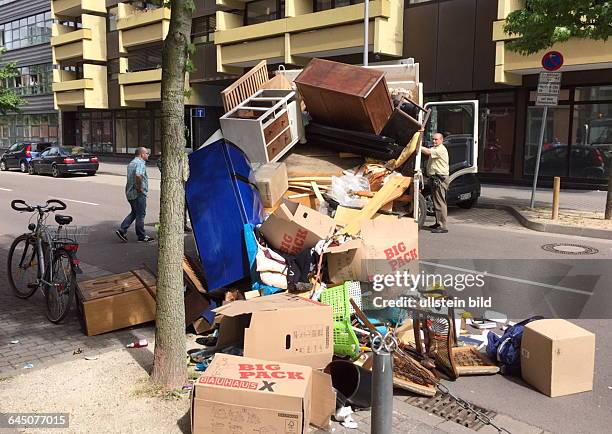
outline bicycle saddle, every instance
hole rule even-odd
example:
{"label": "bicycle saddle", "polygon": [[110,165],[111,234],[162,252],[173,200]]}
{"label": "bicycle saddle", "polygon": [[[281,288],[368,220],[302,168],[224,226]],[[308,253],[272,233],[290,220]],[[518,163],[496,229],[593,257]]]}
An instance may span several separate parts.
{"label": "bicycle saddle", "polygon": [[60,225],[66,225],[70,224],[73,220],[73,218],[72,216],[64,215],[57,215],[56,213],[55,217],[55,221]]}

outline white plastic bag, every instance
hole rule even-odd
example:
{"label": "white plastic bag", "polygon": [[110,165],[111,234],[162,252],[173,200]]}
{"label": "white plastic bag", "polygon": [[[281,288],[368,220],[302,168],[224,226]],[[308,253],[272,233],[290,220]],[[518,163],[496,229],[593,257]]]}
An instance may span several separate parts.
{"label": "white plastic bag", "polygon": [[332,179],[330,196],[342,206],[356,208],[361,208],[367,203],[364,199],[352,193],[358,191],[370,191],[369,181],[364,176],[348,175],[349,174],[338,177],[333,176]]}

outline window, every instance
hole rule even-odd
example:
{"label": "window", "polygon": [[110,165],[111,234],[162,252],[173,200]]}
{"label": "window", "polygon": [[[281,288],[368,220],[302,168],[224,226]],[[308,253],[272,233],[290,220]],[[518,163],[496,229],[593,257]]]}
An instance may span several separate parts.
{"label": "window", "polygon": [[17,95],[26,96],[48,94],[52,92],[52,64],[45,64],[26,66],[16,68],[17,72],[16,76],[4,80],[4,86],[15,91]]}
{"label": "window", "polygon": [[612,85],[607,86],[580,87],[575,88],[575,101],[591,101],[612,100]]}
{"label": "window", "polygon": [[[568,160],[568,145],[570,125],[570,109],[569,105],[560,105],[556,107],[549,107],[546,121],[539,174],[543,176],[567,176]],[[524,175],[533,175],[535,170],[537,156],[539,136],[542,123],[543,108],[532,106],[528,108],[527,125],[524,161]]]}
{"label": "window", "polygon": [[612,103],[606,104],[575,104],[573,111],[572,140],[572,151],[570,157],[570,177],[607,179],[610,162],[612,155]]}
{"label": "window", "polygon": [[244,25],[250,25],[275,20],[284,17],[284,7],[285,5],[284,0],[257,0],[246,3],[244,19]]}
{"label": "window", "polygon": [[480,113],[479,126],[479,171],[486,173],[511,173],[514,145],[515,113],[514,92],[483,93],[479,97],[479,109]]}
{"label": "window", "polygon": [[22,141],[45,142],[53,142],[57,141],[58,133],[58,117],[56,113],[48,114],[31,114],[27,115],[21,114],[0,116],[0,148],[8,148],[10,144]]}
{"label": "window", "polygon": [[49,43],[51,36],[51,29],[53,21],[49,12],[24,18],[6,23],[0,24],[0,44],[7,50],[12,50],[40,44]]}
{"label": "window", "polygon": [[192,23],[192,38],[199,38],[205,42],[214,42],[214,33],[216,29],[216,19],[215,15],[210,15],[206,16],[200,17],[194,19]]}
{"label": "window", "polygon": [[315,12],[337,8],[356,4],[363,3],[363,0],[313,0],[313,11]]}

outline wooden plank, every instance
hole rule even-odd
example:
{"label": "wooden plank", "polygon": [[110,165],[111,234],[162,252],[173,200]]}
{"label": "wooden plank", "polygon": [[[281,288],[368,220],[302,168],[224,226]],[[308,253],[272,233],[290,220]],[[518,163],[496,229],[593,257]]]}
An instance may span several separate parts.
{"label": "wooden plank", "polygon": [[182,264],[184,275],[190,282],[197,291],[201,293],[206,293],[207,291],[204,285],[200,279],[197,275],[191,263],[190,259],[186,256],[184,256]]}
{"label": "wooden plank", "polygon": [[299,194],[295,194],[288,196],[288,199],[295,199],[312,196],[316,194],[313,193],[297,193]]}
{"label": "wooden plank", "polygon": [[409,186],[412,180],[412,178],[400,176],[391,177],[381,189],[374,196],[359,213],[340,233],[355,236],[360,232],[361,226],[364,222],[370,219],[380,210],[382,206],[399,197],[400,197]]}
{"label": "wooden plank", "polygon": [[327,184],[331,183],[331,177],[329,176],[318,176],[312,175],[314,176],[301,176],[293,177],[289,178],[289,182],[307,182],[309,183],[313,181],[324,184],[327,183]]}
{"label": "wooden plank", "polygon": [[319,201],[320,204],[324,202],[325,202],[325,200],[322,195],[318,185],[316,182],[317,181],[312,181],[311,184],[313,190],[316,197]]}

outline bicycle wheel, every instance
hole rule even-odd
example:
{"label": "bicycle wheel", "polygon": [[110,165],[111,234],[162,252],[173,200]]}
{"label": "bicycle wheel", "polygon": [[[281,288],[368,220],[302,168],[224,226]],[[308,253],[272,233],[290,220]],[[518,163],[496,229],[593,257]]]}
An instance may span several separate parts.
{"label": "bicycle wheel", "polygon": [[63,250],[57,250],[54,255],[53,264],[53,276],[52,285],[47,285],[46,290],[47,312],[47,318],[54,323],[58,323],[62,321],[69,312],[72,300],[75,296],[76,278],[71,259],[67,252]]}
{"label": "bicycle wheel", "polygon": [[24,299],[31,297],[38,288],[38,255],[35,243],[33,237],[27,234],[23,234],[16,238],[13,242],[9,250],[7,265],[8,267],[8,279],[10,285],[17,297]]}

